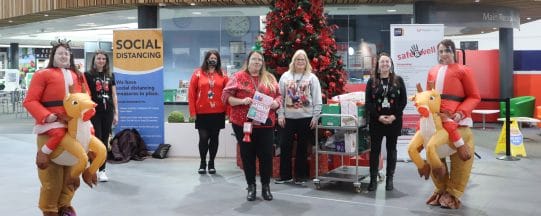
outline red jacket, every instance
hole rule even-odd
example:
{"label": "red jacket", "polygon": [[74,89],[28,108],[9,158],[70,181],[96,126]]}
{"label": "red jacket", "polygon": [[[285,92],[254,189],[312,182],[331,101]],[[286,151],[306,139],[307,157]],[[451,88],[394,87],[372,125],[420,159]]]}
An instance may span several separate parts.
{"label": "red jacket", "polygon": [[[225,103],[227,103],[229,97],[233,96],[241,99],[247,97],[253,98],[256,90],[254,83],[259,86],[258,90],[262,93],[271,97],[277,102],[280,103],[281,97],[278,84],[275,80],[273,83],[274,91],[271,91],[271,89],[259,84],[257,77],[253,82],[251,77],[247,71],[240,71],[235,73],[232,79],[229,81],[224,89],[223,97],[222,98]],[[242,127],[247,120],[247,115],[250,105],[239,105],[235,106],[231,106],[231,110],[230,112],[229,119],[231,123]],[[253,127],[256,128],[263,128],[274,127],[276,120],[276,110],[270,110],[268,118],[271,120],[272,124],[263,126],[254,124]]]}
{"label": "red jacket", "polygon": [[[66,83],[64,79],[63,73],[60,68],[47,68],[49,69],[40,70],[34,74],[25,98],[23,104],[27,111],[33,116],[36,121],[36,124],[44,124],[46,117],[52,113],[64,115],[66,114],[62,102],[66,94]],[[83,85],[88,94],[88,86],[86,82],[85,77],[82,73],[78,76],[75,72],[69,70],[72,76],[73,90],[76,92],[82,92]],[[54,105],[44,106],[44,103],[57,103]]]}
{"label": "red jacket", "polygon": [[[188,95],[188,99],[190,116],[194,116],[197,114],[224,113],[226,111],[226,107],[221,99],[222,95],[223,89],[228,81],[228,78],[226,74],[221,75],[214,73],[209,78],[209,75],[200,69],[196,69],[193,73],[190,81]],[[210,84],[213,79],[214,83],[212,89]]]}
{"label": "red jacket", "polygon": [[[448,112],[451,114],[458,112],[460,112],[466,116],[457,124],[467,126],[472,126],[473,122],[471,118],[471,113],[480,101],[480,94],[474,78],[473,72],[466,66],[454,63],[456,64],[443,65],[439,64],[430,69],[428,76],[427,82],[434,82],[436,88],[442,95],[441,112]],[[444,99],[444,95],[449,95],[452,97],[460,98],[464,101],[460,101],[451,99]]]}

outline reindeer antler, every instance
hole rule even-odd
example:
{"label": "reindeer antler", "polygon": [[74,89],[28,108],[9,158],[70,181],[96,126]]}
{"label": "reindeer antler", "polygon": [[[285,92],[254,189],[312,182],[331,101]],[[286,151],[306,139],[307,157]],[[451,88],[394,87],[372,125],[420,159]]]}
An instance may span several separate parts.
{"label": "reindeer antler", "polygon": [[416,85],[417,91],[418,93],[423,92],[423,91],[422,87],[420,83],[417,83]]}

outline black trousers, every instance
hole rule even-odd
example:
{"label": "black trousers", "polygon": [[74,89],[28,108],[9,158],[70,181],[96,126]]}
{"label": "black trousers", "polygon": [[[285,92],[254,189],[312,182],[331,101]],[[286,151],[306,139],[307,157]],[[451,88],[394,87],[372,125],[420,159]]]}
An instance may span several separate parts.
{"label": "black trousers", "polygon": [[379,158],[381,151],[382,140],[384,136],[386,137],[387,163],[386,172],[386,176],[393,176],[395,171],[397,158],[397,140],[398,136],[386,135],[378,133],[370,133],[371,141],[370,162],[369,160],[370,168],[370,175],[373,177],[378,175],[379,162]]}
{"label": "black trousers", "polygon": [[259,171],[261,184],[265,185],[270,183],[270,178],[272,174],[273,141],[274,137],[274,128],[253,128],[251,136],[251,142],[247,143],[242,141],[244,136],[243,127],[232,124],[237,141],[240,146],[240,152],[246,180],[248,185],[256,184],[256,158],[259,158]]}
{"label": "black trousers", "polygon": [[307,152],[307,147],[309,142],[314,136],[313,131],[310,127],[311,117],[307,118],[297,119],[290,119],[286,118],[286,124],[284,128],[281,128],[280,135],[280,177],[283,179],[292,179],[292,159],[293,138],[294,134],[297,134],[297,144],[295,162],[295,177],[298,179],[307,179],[309,175],[308,171]]}
{"label": "black trousers", "polygon": [[[110,134],[111,132],[113,119],[114,117],[114,111],[106,111],[104,112],[96,112],[96,113],[91,119],[91,121],[94,127],[95,132],[95,136],[100,140],[101,140],[106,147],[107,149]],[[105,170],[106,163],[105,163],[98,169],[101,171]]]}

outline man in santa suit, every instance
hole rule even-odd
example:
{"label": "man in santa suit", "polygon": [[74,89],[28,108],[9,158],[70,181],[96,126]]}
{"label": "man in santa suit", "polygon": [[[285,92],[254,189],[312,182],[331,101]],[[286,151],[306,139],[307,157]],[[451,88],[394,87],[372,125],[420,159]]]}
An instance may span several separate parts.
{"label": "man in santa suit", "polygon": [[[473,123],[471,116],[472,111],[480,101],[480,95],[475,81],[473,72],[467,67],[456,62],[456,48],[454,42],[446,39],[440,42],[437,47],[439,64],[430,69],[427,81],[427,86],[434,85],[436,90],[441,93],[441,114],[443,126],[448,133],[450,139],[457,149],[457,156],[450,156],[451,166],[449,176],[445,175],[448,169],[444,166],[440,172],[433,173],[432,178],[437,189],[427,202],[427,204],[434,205],[440,205],[443,207],[458,208],[460,205],[459,197],[462,196],[470,175],[473,162],[471,155],[474,148],[472,143],[465,143],[458,131],[458,127],[471,127]],[[445,180],[444,176],[450,178]]]}
{"label": "man in santa suit", "polygon": [[44,216],[53,215],[75,215],[75,211],[71,205],[71,201],[79,184],[79,177],[75,182],[67,183],[66,179],[70,176],[69,171],[69,167],[56,164],[50,162],[49,154],[55,150],[66,131],[66,112],[63,106],[63,100],[67,93],[70,85],[74,92],[83,92],[88,89],[84,75],[75,68],[73,56],[70,49],[69,41],[64,41],[58,40],[58,42],[53,42],[48,64],[46,69],[38,71],[33,77],[23,104],[26,109],[36,119],[34,131],[38,134],[37,141],[38,146],[37,150],[36,161],[38,168],[38,174],[41,184],[39,206]]}

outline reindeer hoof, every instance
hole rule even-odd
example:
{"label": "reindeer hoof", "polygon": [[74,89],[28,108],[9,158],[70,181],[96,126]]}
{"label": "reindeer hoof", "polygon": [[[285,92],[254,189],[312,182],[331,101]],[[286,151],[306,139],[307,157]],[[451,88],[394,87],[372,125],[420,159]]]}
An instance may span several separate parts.
{"label": "reindeer hoof", "polygon": [[84,181],[88,186],[92,188],[95,185],[97,185],[97,177],[96,173],[92,173],[87,169],[83,172],[83,176],[82,176]]}
{"label": "reindeer hoof", "polygon": [[441,197],[439,201],[442,208],[455,209],[457,209],[461,207],[461,202],[459,199],[448,193],[444,193]]}
{"label": "reindeer hoof", "polygon": [[426,202],[427,205],[435,206],[439,206],[440,205],[440,201],[439,201],[441,197],[441,194],[439,193],[434,192],[428,199]]}
{"label": "reindeer hoof", "polygon": [[87,154],[90,161],[93,161],[96,157],[96,153],[92,151],[89,151]]}

